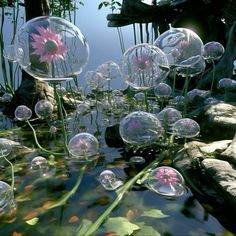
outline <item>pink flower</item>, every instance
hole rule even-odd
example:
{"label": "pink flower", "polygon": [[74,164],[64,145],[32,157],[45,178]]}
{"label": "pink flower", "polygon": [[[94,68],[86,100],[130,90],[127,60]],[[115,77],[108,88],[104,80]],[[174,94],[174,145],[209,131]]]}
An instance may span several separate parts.
{"label": "pink flower", "polygon": [[163,167],[164,168],[160,168],[156,171],[155,176],[160,182],[160,183],[166,185],[171,184],[175,184],[179,181],[177,173],[172,169]]}
{"label": "pink flower", "polygon": [[136,67],[139,71],[145,71],[145,70],[150,68],[151,67],[153,63],[152,61],[152,57],[148,55],[143,53],[144,54],[138,55],[136,55],[133,60],[133,64],[135,68]]}
{"label": "pink flower", "polygon": [[34,50],[32,54],[40,56],[40,62],[51,62],[58,59],[64,59],[64,57],[68,50],[67,49],[65,45],[64,46],[62,40],[61,36],[52,29],[48,27],[47,28],[41,27],[36,27],[37,30],[39,34],[31,33],[31,39],[34,41],[31,44]]}

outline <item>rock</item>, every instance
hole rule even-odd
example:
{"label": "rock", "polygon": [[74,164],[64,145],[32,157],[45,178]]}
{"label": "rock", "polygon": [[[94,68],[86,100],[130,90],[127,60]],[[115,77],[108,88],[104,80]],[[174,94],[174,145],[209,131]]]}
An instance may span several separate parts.
{"label": "rock", "polygon": [[236,165],[236,132],[234,138],[226,150],[220,154],[220,158],[222,158]]}
{"label": "rock", "polygon": [[212,104],[208,105],[204,108],[202,112],[197,119],[201,127],[201,134],[208,137],[210,141],[212,137],[215,140],[229,139],[233,138],[236,131],[236,106],[225,103],[215,103],[217,104]]}
{"label": "rock", "polygon": [[188,185],[198,200],[204,205],[210,206],[207,210],[220,221],[222,225],[234,233],[236,232],[236,228],[234,220],[234,216],[236,212],[236,171],[233,164],[231,164],[225,160],[221,160],[217,159],[218,155],[222,158],[222,153],[226,152],[227,149],[232,150],[235,144],[235,141],[229,140],[221,140],[209,144],[193,141],[185,144],[184,148],[179,151],[174,158],[173,163],[176,168],[183,174]]}
{"label": "rock", "polygon": [[212,185],[216,188],[219,193],[220,194],[224,197],[226,201],[229,201],[229,205],[230,203],[235,212],[236,210],[236,170],[234,170],[232,166],[226,161],[219,160],[215,159],[206,159],[201,162],[201,163],[206,173],[206,174],[210,179],[210,181],[213,181]]}

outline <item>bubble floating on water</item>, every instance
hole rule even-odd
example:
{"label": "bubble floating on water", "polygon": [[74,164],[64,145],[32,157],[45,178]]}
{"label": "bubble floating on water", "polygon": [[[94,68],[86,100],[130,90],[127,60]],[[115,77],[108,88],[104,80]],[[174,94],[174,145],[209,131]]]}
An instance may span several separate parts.
{"label": "bubble floating on water", "polygon": [[0,138],[0,157],[8,156],[11,152],[12,150],[11,140],[9,140],[4,138]]}
{"label": "bubble floating on water", "polygon": [[30,119],[32,115],[32,110],[28,107],[24,105],[19,105],[21,106],[18,106],[15,110],[14,114],[16,119],[20,121],[25,121]]}
{"label": "bubble floating on water", "polygon": [[215,60],[219,60],[223,55],[225,51],[224,47],[221,43],[214,41],[213,41],[206,43],[204,46],[203,57],[207,62],[211,62]]}
{"label": "bubble floating on water", "polygon": [[80,74],[88,61],[89,53],[89,47],[86,39],[78,27],[63,18],[52,16],[41,16],[32,19],[23,24],[16,33],[14,42],[17,61],[24,70],[35,78],[42,80],[46,80],[51,82],[71,79],[76,75]]}
{"label": "bubble floating on water", "polygon": [[47,159],[41,156],[36,156],[38,157],[34,157],[31,162],[31,170],[36,171],[34,172],[39,172],[40,175],[46,175],[46,173],[47,173],[49,169],[49,165]]}
{"label": "bubble floating on water", "polygon": [[2,181],[0,181],[0,216],[6,214],[12,210],[16,209],[16,203],[14,197],[14,193],[12,187],[6,183]]}
{"label": "bubble floating on water", "polygon": [[168,98],[172,93],[172,89],[168,84],[164,83],[159,83],[158,85],[154,87],[154,93],[156,97],[163,98]]}
{"label": "bubble floating on water", "polygon": [[199,124],[195,121],[189,118],[184,118],[175,122],[172,127],[172,131],[174,135],[179,137],[186,138],[191,138],[197,136],[200,132],[200,128]]}
{"label": "bubble floating on water", "polygon": [[119,132],[121,137],[123,141],[129,144],[140,146],[144,146],[149,145],[158,140],[158,139],[161,135],[163,130],[160,122],[156,116],[150,113],[141,111],[136,111],[129,114],[121,120],[119,128]]}
{"label": "bubble floating on water", "polygon": [[99,176],[99,181],[105,189],[111,191],[116,189],[122,185],[123,185],[123,182],[118,178],[117,177],[113,171],[109,170],[105,170],[101,172]]}
{"label": "bubble floating on water", "polygon": [[155,86],[159,83],[165,80],[169,72],[169,68],[168,61],[165,55],[161,49],[153,45],[142,43],[144,44],[139,44],[132,47],[127,50],[123,55],[121,59],[121,73],[123,77],[125,82],[132,87],[136,89],[147,89]]}
{"label": "bubble floating on water", "polygon": [[3,97],[0,97],[0,101],[4,103],[8,103],[11,102],[11,101],[13,97],[14,96],[10,93],[5,93],[1,96]]}
{"label": "bubble floating on water", "polygon": [[166,107],[168,108],[165,108],[157,114],[157,117],[161,122],[164,126],[169,126],[173,125],[176,121],[181,119],[182,117],[182,116],[181,112],[174,108]]}
{"label": "bubble floating on water", "polygon": [[80,133],[71,138],[68,144],[68,149],[73,158],[77,160],[84,161],[92,161],[98,152],[99,147],[99,143],[96,137],[93,135],[89,133]]}
{"label": "bubble floating on water", "polygon": [[134,156],[130,158],[129,162],[136,165],[141,165],[145,163],[145,159],[141,156]]}
{"label": "bubble floating on water", "polygon": [[35,105],[34,109],[37,116],[41,119],[45,119],[49,117],[50,117],[53,112],[53,107],[52,103],[47,100],[41,100],[39,101],[35,104]]}
{"label": "bubble floating on water", "polygon": [[185,185],[183,176],[175,169],[171,167],[166,166],[162,166],[153,170],[149,175],[147,181],[147,183],[150,189],[159,194],[164,196],[171,197],[177,197],[183,195],[185,192]]}

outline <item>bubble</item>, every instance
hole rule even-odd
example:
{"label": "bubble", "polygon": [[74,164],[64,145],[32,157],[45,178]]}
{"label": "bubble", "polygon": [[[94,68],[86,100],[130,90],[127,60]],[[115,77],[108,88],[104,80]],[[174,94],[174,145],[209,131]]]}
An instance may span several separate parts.
{"label": "bubble", "polygon": [[105,77],[101,73],[94,71],[87,71],[84,77],[85,77],[86,82],[88,85],[89,86],[93,89],[100,90],[100,91],[103,90],[105,85],[106,81]]}
{"label": "bubble", "polygon": [[47,160],[47,159],[41,156],[37,156],[32,159],[30,169],[35,173],[39,174],[39,175],[44,177],[53,175],[55,171],[56,170],[52,168],[51,169],[49,164]]}
{"label": "bubble", "polygon": [[83,161],[83,160],[87,161],[91,160],[92,161],[96,155],[97,153],[98,155],[99,144],[97,138],[93,135],[89,133],[79,133],[70,139],[68,146],[69,151],[72,156],[72,158]]}
{"label": "bubble", "polygon": [[176,170],[173,168],[166,166],[162,166],[153,170],[148,177],[147,183],[150,189],[159,194],[164,196],[171,197],[177,197],[183,195],[185,192],[185,186],[184,179],[180,173]]}
{"label": "bubble", "polygon": [[236,90],[236,81],[229,78],[223,78],[219,80],[218,85],[217,84],[218,89],[232,90]]}
{"label": "bubble", "polygon": [[99,181],[105,189],[111,191],[116,189],[122,185],[123,185],[123,182],[119,179],[117,177],[113,171],[109,170],[105,170],[101,172],[99,176]]}
{"label": "bubble", "polygon": [[180,107],[184,106],[184,105],[186,98],[183,96],[177,95],[179,96],[175,96],[172,101],[172,105],[173,103],[176,107]]}
{"label": "bubble", "polygon": [[144,102],[145,100],[145,94],[143,92],[139,92],[135,94],[134,97],[136,101],[140,102]]}
{"label": "bubble", "polygon": [[4,93],[2,97],[1,98],[1,102],[6,103],[12,102],[11,101],[13,97],[13,95],[9,93]]}
{"label": "bubble", "polygon": [[14,114],[16,119],[20,121],[24,121],[29,120],[32,115],[32,113],[31,109],[24,105],[19,105],[21,106],[18,106],[15,110]]}
{"label": "bubble", "polygon": [[0,138],[0,157],[2,157],[7,156],[11,153],[12,149],[11,141],[7,139],[3,138]]}
{"label": "bubble", "polygon": [[53,112],[53,107],[52,103],[47,100],[42,100],[38,101],[35,105],[35,108],[34,109],[36,114],[40,119],[44,119],[50,117]]}
{"label": "bubble", "polygon": [[159,83],[158,85],[154,87],[154,92],[155,96],[162,98],[168,98],[172,93],[172,89],[168,84],[164,83]]}
{"label": "bubble", "polygon": [[174,124],[174,123],[182,118],[182,116],[181,112],[174,108],[165,108],[157,114],[157,117],[161,122],[164,126],[170,126]]}
{"label": "bubble", "polygon": [[82,103],[78,105],[77,106],[77,112],[82,115],[84,115],[90,112],[91,108],[90,110],[90,105],[87,103]]}
{"label": "bubble", "polygon": [[52,16],[41,16],[32,19],[23,24],[18,31],[15,37],[14,44],[17,61],[24,70],[35,78],[52,82],[71,79],[76,75],[80,74],[88,61],[89,53],[89,47],[86,39],[78,27],[63,18]]}
{"label": "bubble", "polygon": [[130,158],[129,162],[136,165],[141,165],[145,163],[145,159],[141,156],[134,156]]}
{"label": "bubble", "polygon": [[181,62],[177,67],[176,69],[177,73],[183,77],[192,77],[197,75],[201,73],[205,70],[206,66],[204,59],[203,60],[202,56],[195,56]]}
{"label": "bubble", "polygon": [[14,46],[15,45],[6,45],[8,46],[4,47],[3,54],[4,58],[5,58],[10,61],[12,62],[16,62],[17,60],[15,53]]}
{"label": "bubble", "polygon": [[162,127],[160,122],[156,116],[150,113],[141,111],[137,111],[129,114],[121,120],[119,128],[120,135],[124,142],[135,145],[142,146],[149,145],[158,140],[158,139],[162,133]]}
{"label": "bubble", "polygon": [[121,74],[120,76],[120,68],[118,64],[112,61],[107,61],[97,67],[96,71],[99,73],[100,73],[107,79],[105,80],[110,80],[118,78],[120,78]]}
{"label": "bubble", "polygon": [[212,93],[208,90],[194,89],[190,91],[187,94],[187,98],[189,102],[193,102],[195,98],[206,98]]}
{"label": "bubble", "polygon": [[41,156],[36,156],[38,157],[34,157],[31,162],[31,169],[34,170],[42,170],[44,171],[48,169],[48,163],[47,159]]}
{"label": "bubble", "polygon": [[170,65],[178,65],[184,61],[195,56],[197,56],[202,55],[203,51],[203,45],[202,41],[198,35],[196,33],[189,29],[185,28],[178,28],[170,27],[170,29],[161,34],[154,42],[154,45],[158,47],[166,54],[168,61]]}
{"label": "bubble", "polygon": [[204,46],[203,58],[208,62],[211,62],[215,60],[219,60],[221,58],[225,51],[224,46],[220,43],[218,42],[213,41],[206,43]]}
{"label": "bubble", "polygon": [[190,138],[194,137],[198,135],[200,131],[200,127],[198,123],[195,121],[189,118],[184,118],[177,121],[173,124],[172,131],[174,135],[179,137],[186,138]]}
{"label": "bubble", "polygon": [[136,89],[147,89],[155,86],[159,83],[165,80],[169,72],[169,68],[168,61],[165,55],[162,50],[155,46],[150,44],[142,43],[144,44],[139,44],[132,47],[127,50],[123,55],[121,59],[121,73],[125,82],[130,86]]}
{"label": "bubble", "polygon": [[12,210],[16,209],[16,203],[14,199],[14,195],[12,187],[6,183],[2,181],[0,181],[0,216],[1,216],[11,211]]}

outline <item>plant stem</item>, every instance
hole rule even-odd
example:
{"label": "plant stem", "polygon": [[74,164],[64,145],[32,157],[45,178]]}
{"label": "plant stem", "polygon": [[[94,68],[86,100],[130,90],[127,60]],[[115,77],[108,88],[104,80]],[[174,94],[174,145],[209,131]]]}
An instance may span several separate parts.
{"label": "plant stem", "polygon": [[11,185],[13,192],[14,190],[15,183],[14,178],[14,167],[12,163],[4,156],[4,160],[5,158],[6,162],[8,162],[8,163],[11,167],[11,172],[12,178]]}
{"label": "plant stem", "polygon": [[83,165],[80,170],[80,172],[78,176],[77,180],[73,188],[67,193],[56,203],[49,207],[48,209],[52,209],[56,207],[64,205],[67,201],[77,190],[81,182],[84,172],[86,168],[86,165]]}
{"label": "plant stem", "polygon": [[33,132],[34,139],[36,144],[38,148],[44,152],[45,152],[52,155],[58,155],[62,156],[60,155],[65,155],[65,153],[55,153],[51,151],[47,150],[40,145],[38,141],[36,132],[35,130],[28,120],[26,121],[29,126]]}
{"label": "plant stem", "polygon": [[[112,203],[98,218],[91,226],[83,235],[84,236],[89,236],[93,235],[100,226],[107,218],[114,209],[120,202],[123,198],[124,194],[129,190],[134,183],[144,175],[145,175],[147,171],[154,168],[162,161],[165,156],[161,156],[158,160],[156,159],[152,162],[135,176],[128,181],[121,187],[119,188],[117,192],[118,194],[116,198]],[[74,236],[82,236],[79,230],[81,228],[80,225],[77,229],[77,234]]]}
{"label": "plant stem", "polygon": [[62,105],[61,100],[56,88],[56,83],[54,83],[54,92],[56,99],[56,100],[58,107],[59,117],[61,121],[62,125],[63,136],[64,148],[67,155],[69,155],[69,151],[67,145],[67,136],[65,124],[64,119]]}

